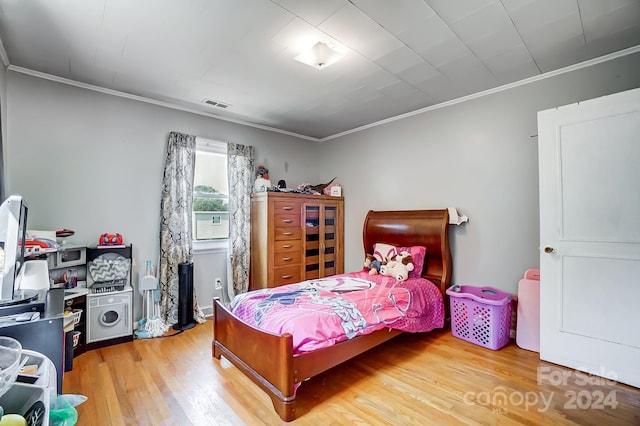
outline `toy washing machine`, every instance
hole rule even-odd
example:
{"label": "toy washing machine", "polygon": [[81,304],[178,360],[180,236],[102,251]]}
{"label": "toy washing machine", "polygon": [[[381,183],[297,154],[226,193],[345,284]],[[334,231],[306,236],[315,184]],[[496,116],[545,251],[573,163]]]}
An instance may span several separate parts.
{"label": "toy washing machine", "polygon": [[87,309],[88,313],[87,322],[87,343],[96,342],[123,337],[132,336],[133,331],[132,326],[132,291],[122,291],[114,294],[87,295]]}

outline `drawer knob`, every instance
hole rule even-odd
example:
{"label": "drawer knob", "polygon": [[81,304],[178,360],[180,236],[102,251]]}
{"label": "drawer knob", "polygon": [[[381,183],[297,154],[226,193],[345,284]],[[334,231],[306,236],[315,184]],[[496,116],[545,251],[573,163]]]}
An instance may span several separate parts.
{"label": "drawer knob", "polygon": [[291,232],[283,232],[283,235],[288,236],[293,235],[293,233]]}
{"label": "drawer knob", "polygon": [[281,247],[283,248],[290,248],[293,246],[290,244],[286,244]]}
{"label": "drawer knob", "polygon": [[282,279],[287,279],[292,278],[292,275],[284,275],[283,274]]}
{"label": "drawer knob", "polygon": [[284,209],[283,210],[289,211],[294,209],[290,206],[286,206],[282,208]]}
{"label": "drawer knob", "polygon": [[284,219],[283,222],[286,223],[290,223],[294,221],[291,219]]}
{"label": "drawer knob", "polygon": [[281,260],[286,261],[290,261],[293,259],[290,257],[285,257]]}

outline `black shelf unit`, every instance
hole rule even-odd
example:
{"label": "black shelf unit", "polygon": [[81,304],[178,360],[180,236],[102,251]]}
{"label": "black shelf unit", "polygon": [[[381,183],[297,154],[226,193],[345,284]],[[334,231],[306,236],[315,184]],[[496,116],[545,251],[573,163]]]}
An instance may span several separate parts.
{"label": "black shelf unit", "polygon": [[79,322],[74,325],[74,331],[79,331],[80,333],[78,344],[73,349],[73,356],[74,358],[86,352],[86,317],[87,313],[86,304],[86,295],[80,295],[69,299],[65,300],[65,309],[75,310],[76,309],[81,309],[82,311]]}

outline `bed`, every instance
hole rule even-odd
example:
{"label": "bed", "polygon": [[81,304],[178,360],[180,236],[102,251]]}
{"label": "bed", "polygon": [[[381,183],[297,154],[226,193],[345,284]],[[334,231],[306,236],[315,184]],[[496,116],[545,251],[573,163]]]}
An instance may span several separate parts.
{"label": "bed", "polygon": [[[330,346],[308,352],[298,353],[294,350],[294,337],[289,333],[280,334],[263,331],[238,318],[217,299],[214,300],[212,354],[218,360],[222,355],[250,378],[268,394],[278,415],[286,422],[295,419],[295,406],[296,390],[302,382],[362,353],[404,332],[387,327],[343,341]],[[400,247],[422,246],[426,248],[421,277],[433,283],[439,292],[444,314],[448,318],[446,290],[450,286],[452,266],[448,234],[448,210],[368,211],[363,226],[363,244],[365,253],[373,253],[376,243],[384,243]]]}

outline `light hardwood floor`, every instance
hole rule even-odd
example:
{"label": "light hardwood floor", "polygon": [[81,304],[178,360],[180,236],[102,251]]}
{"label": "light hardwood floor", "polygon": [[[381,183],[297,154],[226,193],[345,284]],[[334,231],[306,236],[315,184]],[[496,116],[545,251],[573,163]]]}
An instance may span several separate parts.
{"label": "light hardwood floor", "polygon": [[[452,337],[450,331],[444,330],[425,334],[404,334],[350,361],[304,383],[298,390],[295,425],[433,425],[468,424],[540,425],[545,424],[607,425],[640,425],[640,389],[591,377],[539,360],[538,354],[521,349],[513,342],[499,351],[492,351]],[[211,355],[212,322],[207,322],[173,337],[138,340],[88,352],[74,359],[73,370],[64,374],[63,393],[85,395],[89,400],[78,407],[78,425],[271,425],[284,424],[275,413],[270,401],[262,391],[227,361],[213,359]]]}

